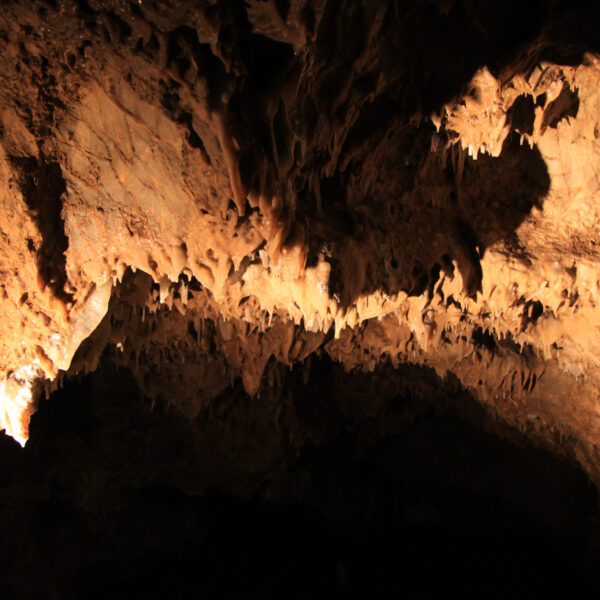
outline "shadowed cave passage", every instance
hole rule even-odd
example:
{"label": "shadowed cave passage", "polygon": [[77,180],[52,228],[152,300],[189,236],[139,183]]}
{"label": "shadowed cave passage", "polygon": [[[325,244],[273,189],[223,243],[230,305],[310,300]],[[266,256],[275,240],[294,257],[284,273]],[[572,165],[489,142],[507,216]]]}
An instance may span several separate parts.
{"label": "shadowed cave passage", "polygon": [[306,385],[299,366],[284,377],[279,391],[250,400],[237,384],[208,406],[192,425],[168,405],[154,407],[142,397],[129,370],[112,368],[106,359],[97,373],[69,381],[41,405],[32,421],[31,438],[23,451],[8,437],[1,437],[1,537],[3,546],[2,587],[5,598],[197,597],[252,598],[279,597],[310,598],[325,594],[335,597],[391,593],[410,598],[437,598],[451,590],[471,598],[543,597],[550,593],[570,595],[598,591],[597,497],[581,470],[527,443],[519,433],[497,426],[506,439],[487,432],[491,422],[480,406],[452,382],[436,380],[427,369],[407,366],[396,371],[381,366],[372,374],[344,373],[340,367],[324,358],[315,361]]}

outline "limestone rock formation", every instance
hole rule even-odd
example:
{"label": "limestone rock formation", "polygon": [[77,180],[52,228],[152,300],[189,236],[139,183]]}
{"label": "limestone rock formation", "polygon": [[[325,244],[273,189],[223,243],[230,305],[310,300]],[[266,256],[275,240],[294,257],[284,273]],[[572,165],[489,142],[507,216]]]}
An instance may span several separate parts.
{"label": "limestone rock formation", "polygon": [[164,400],[191,421],[239,378],[248,396],[278,393],[289,369],[326,354],[349,371],[421,366],[469,391],[495,420],[578,462],[600,483],[600,204],[600,66],[596,3],[490,1],[209,0],[153,2],[149,0],[40,0],[4,4],[0,17],[0,288],[0,426],[24,444],[37,400],[75,374],[95,370],[102,359],[130,366],[145,396]]}

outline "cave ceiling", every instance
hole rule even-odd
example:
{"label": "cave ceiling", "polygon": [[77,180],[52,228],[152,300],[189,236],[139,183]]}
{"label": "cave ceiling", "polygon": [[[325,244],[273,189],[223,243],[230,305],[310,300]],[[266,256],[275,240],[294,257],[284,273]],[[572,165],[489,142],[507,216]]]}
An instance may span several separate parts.
{"label": "cave ceiling", "polygon": [[24,444],[30,419],[40,398],[74,375],[95,370],[103,359],[131,368],[145,396],[164,401],[191,420],[225,390],[239,380],[250,397],[275,392],[292,366],[310,371],[312,358],[327,356],[350,372],[416,366],[466,389],[497,420],[579,462],[596,482],[600,481],[600,204],[600,39],[596,25],[600,11],[596,3],[457,1],[249,0],[245,1],[56,0],[2,3],[0,29],[0,427]]}

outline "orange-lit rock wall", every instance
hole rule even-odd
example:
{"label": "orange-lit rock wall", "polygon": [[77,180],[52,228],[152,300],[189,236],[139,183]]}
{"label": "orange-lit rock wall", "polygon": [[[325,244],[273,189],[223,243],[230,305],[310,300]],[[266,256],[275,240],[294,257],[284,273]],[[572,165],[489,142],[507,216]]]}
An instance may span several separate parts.
{"label": "orange-lit rock wall", "polygon": [[324,352],[349,369],[373,370],[378,363],[426,365],[442,377],[454,377],[496,416],[563,454],[575,456],[596,481],[600,476],[600,328],[599,283],[600,64],[593,23],[599,9],[576,10],[550,1],[492,8],[492,2],[271,2],[164,2],[90,1],[8,4],[0,15],[0,281],[0,375],[0,425],[24,443],[36,398],[76,372],[95,369],[104,351],[134,368],[143,391],[151,397],[163,395],[190,418],[239,377],[250,396],[272,386],[276,363],[289,366]]}

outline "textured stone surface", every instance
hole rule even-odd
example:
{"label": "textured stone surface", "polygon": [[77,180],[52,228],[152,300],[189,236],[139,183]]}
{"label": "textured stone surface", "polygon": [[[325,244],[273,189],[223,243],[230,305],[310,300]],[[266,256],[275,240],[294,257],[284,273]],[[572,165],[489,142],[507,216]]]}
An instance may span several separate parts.
{"label": "textured stone surface", "polygon": [[420,365],[456,379],[496,417],[556,451],[576,458],[596,482],[600,477],[598,253],[598,95],[600,72],[594,3],[573,9],[561,2],[504,3],[482,2],[373,2],[313,1],[191,2],[59,1],[6,4],[0,18],[0,121],[0,222],[2,426],[23,442],[38,393],[55,388],[57,379],[95,368],[105,350],[134,369],[144,394],[167,399],[191,420],[239,377],[250,397],[266,392],[281,369],[325,353],[349,369],[374,370],[379,363]]}

